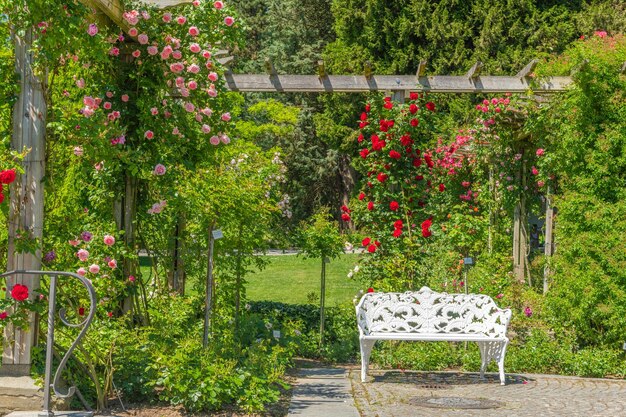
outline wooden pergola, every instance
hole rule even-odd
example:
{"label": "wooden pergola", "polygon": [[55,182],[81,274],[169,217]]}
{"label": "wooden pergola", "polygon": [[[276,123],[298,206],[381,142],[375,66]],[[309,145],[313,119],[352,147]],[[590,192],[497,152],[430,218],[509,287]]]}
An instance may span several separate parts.
{"label": "wooden pergola", "polygon": [[[533,78],[533,71],[538,61],[534,60],[513,76],[496,76],[481,74],[482,63],[476,62],[465,75],[454,76],[444,75],[427,75],[426,62],[422,61],[413,75],[374,75],[370,64],[365,64],[362,74],[348,75],[332,75],[327,73],[324,62],[320,60],[316,69],[311,69],[318,74],[306,75],[279,74],[269,60],[265,62],[266,74],[235,74],[227,68],[224,79],[229,91],[246,92],[304,93],[351,93],[384,92],[402,102],[407,91],[420,91],[436,93],[527,93],[544,94],[562,91],[572,84],[572,77],[555,76],[537,80]],[[30,46],[32,36],[30,32],[23,38],[15,37],[16,71],[20,73],[20,94],[14,109],[12,145],[14,149],[32,149],[23,162],[25,172],[18,180],[12,190],[9,220],[9,246],[8,269],[37,270],[41,267],[41,253],[34,254],[16,253],[15,248],[15,237],[19,230],[27,230],[36,239],[42,239],[43,223],[43,188],[42,179],[44,174],[46,110],[44,97],[45,81],[38,78],[32,71],[34,56]],[[35,333],[9,329],[4,336],[15,340],[14,344],[4,344],[2,373],[28,375],[31,361],[30,353],[34,340]],[[120,0],[80,0],[92,8],[99,22],[118,26],[128,34],[129,26],[123,18],[124,8]],[[190,0],[149,0],[159,8],[166,8],[192,2]],[[8,283],[8,287],[18,282],[33,288],[38,285],[38,277],[22,277],[17,281]],[[226,51],[218,51],[219,61],[223,66],[233,60]]]}

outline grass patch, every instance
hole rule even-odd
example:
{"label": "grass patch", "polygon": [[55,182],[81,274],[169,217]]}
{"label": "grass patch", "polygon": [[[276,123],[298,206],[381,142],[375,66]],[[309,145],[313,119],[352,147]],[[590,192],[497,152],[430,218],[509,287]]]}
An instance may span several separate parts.
{"label": "grass patch", "polygon": [[[320,287],[321,259],[305,259],[300,256],[288,255],[280,256],[267,256],[269,263],[265,269],[258,271],[247,276],[248,283],[246,287],[247,297],[251,300],[259,301],[264,300],[297,304],[309,302],[307,295],[311,293],[315,293],[319,301]],[[347,301],[351,301],[357,291],[362,288],[359,283],[347,277],[348,272],[357,264],[359,254],[344,254],[326,265],[326,306],[334,306]]]}

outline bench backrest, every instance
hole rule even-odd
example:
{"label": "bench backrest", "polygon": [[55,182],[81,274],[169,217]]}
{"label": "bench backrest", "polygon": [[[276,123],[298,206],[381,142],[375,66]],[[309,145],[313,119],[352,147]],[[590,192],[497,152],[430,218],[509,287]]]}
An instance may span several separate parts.
{"label": "bench backrest", "polygon": [[417,292],[393,293],[368,293],[363,296],[356,307],[357,320],[360,334],[365,335],[378,332],[385,333],[409,333],[432,334],[442,333],[453,334],[478,334],[493,338],[501,338],[506,337],[506,329],[511,317],[511,310],[499,308],[490,296],[479,294],[453,294],[433,292],[429,287],[424,287]]}

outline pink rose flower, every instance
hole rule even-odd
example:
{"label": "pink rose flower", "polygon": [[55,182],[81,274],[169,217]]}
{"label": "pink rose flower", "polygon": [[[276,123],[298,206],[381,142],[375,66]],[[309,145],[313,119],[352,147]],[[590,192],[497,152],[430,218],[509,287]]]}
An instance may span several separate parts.
{"label": "pink rose flower", "polygon": [[159,176],[161,176],[165,174],[166,172],[166,168],[165,166],[161,164],[157,164],[154,168],[153,170],[153,174]]}
{"label": "pink rose flower", "polygon": [[108,101],[104,103],[103,106],[104,109],[109,110],[112,108],[112,104]]}
{"label": "pink rose flower", "polygon": [[124,102],[128,102],[129,100],[129,96],[126,94],[125,94],[121,96],[121,100]]}
{"label": "pink rose flower", "polygon": [[81,267],[76,271],[78,275],[83,276],[87,275],[86,274],[86,270],[82,267]]}
{"label": "pink rose flower", "polygon": [[136,278],[132,275],[131,274],[128,278],[128,279],[131,283],[134,282],[135,282]]}
{"label": "pink rose flower", "polygon": [[219,138],[220,138],[221,142],[226,145],[230,143],[230,139],[227,135],[223,134],[221,134]]}
{"label": "pink rose flower", "polygon": [[129,29],[129,35],[132,37],[136,37],[138,35],[138,31],[135,27]]}
{"label": "pink rose flower", "polygon": [[151,110],[151,114],[154,115],[158,115],[159,112],[157,108],[156,107],[152,107]]}
{"label": "pink rose flower", "polygon": [[114,56],[119,56],[120,51],[119,48],[115,47],[112,47],[109,51],[109,55]]}
{"label": "pink rose flower", "polygon": [[89,258],[89,253],[87,250],[83,249],[79,249],[76,254],[76,255],[79,259],[79,260],[84,262],[85,261]]}
{"label": "pink rose flower", "polygon": [[94,36],[98,33],[98,29],[97,25],[92,23],[93,24],[90,24],[87,30],[87,33],[91,36],[93,37]]}
{"label": "pink rose flower", "polygon": [[210,72],[208,76],[208,79],[213,82],[217,81],[218,77],[218,74],[214,72]]}
{"label": "pink rose flower", "polygon": [[74,155],[78,156],[82,156],[84,152],[82,147],[78,146],[75,146],[73,150]]}
{"label": "pink rose flower", "polygon": [[188,102],[184,105],[186,111],[191,113],[192,112],[195,110],[195,106],[192,103]]}
{"label": "pink rose flower", "polygon": [[211,137],[209,141],[210,141],[211,144],[215,146],[219,145],[220,141],[219,137],[214,135],[214,136]]}
{"label": "pink rose flower", "polygon": [[152,56],[157,55],[158,53],[158,48],[156,46],[152,45],[147,48],[147,50],[148,54]]}
{"label": "pink rose flower", "polygon": [[545,151],[544,149],[540,148],[536,150],[536,154],[537,156],[541,156],[544,155]]}
{"label": "pink rose flower", "polygon": [[216,9],[220,10],[224,7],[224,3],[221,1],[215,1],[214,4],[213,4]]}
{"label": "pink rose flower", "polygon": [[191,52],[196,53],[200,52],[201,48],[200,47],[197,43],[192,43],[189,48]]}
{"label": "pink rose flower", "polygon": [[211,57],[211,52],[206,50],[203,50],[202,52],[202,56],[206,59],[212,58]]}
{"label": "pink rose flower", "polygon": [[176,50],[172,52],[172,54],[173,58],[178,60],[182,58],[182,52],[178,50]]}
{"label": "pink rose flower", "polygon": [[76,86],[81,89],[83,89],[85,86],[85,82],[83,78],[81,78],[76,81]]}
{"label": "pink rose flower", "polygon": [[182,16],[178,16],[176,19],[177,23],[181,25],[185,23],[187,19],[185,18],[187,17]]}
{"label": "pink rose flower", "polygon": [[105,93],[106,97],[111,98],[112,98],[114,94],[112,93],[114,92],[108,91]]}
{"label": "pink rose flower", "polygon": [[115,259],[113,259],[108,262],[108,266],[113,269],[115,269],[117,267],[117,263]]}
{"label": "pink rose flower", "polygon": [[188,83],[188,87],[190,90],[194,90],[197,89],[197,82],[192,80]]}
{"label": "pink rose flower", "polygon": [[196,64],[192,64],[186,69],[190,72],[196,74],[200,71],[200,67]]}
{"label": "pink rose flower", "polygon": [[103,242],[108,246],[112,246],[114,243],[115,245],[115,239],[113,236],[109,235],[105,235],[103,239]]}
{"label": "pink rose flower", "polygon": [[89,266],[89,272],[92,272],[90,273],[95,274],[99,273],[100,269],[100,268],[97,264],[93,264]]}
{"label": "pink rose flower", "polygon": [[188,31],[189,34],[194,37],[199,35],[199,29],[195,26],[191,26]]}
{"label": "pink rose flower", "polygon": [[211,130],[210,126],[206,124],[204,124],[203,123],[202,128],[203,133],[208,134]]}
{"label": "pink rose flower", "polygon": [[68,242],[71,246],[75,246],[74,247],[79,245],[80,243],[80,241],[76,239],[77,240],[69,240]]}
{"label": "pink rose flower", "polygon": [[154,137],[154,132],[150,130],[149,130],[144,133],[144,137],[148,139],[153,139]]}
{"label": "pink rose flower", "polygon": [[226,113],[225,113],[221,115],[221,119],[226,122],[230,121],[231,120],[231,116],[229,112],[228,112]]}
{"label": "pink rose flower", "polygon": [[224,18],[224,23],[228,26],[230,27],[231,26],[234,24],[234,18],[230,16],[228,16]]}
{"label": "pink rose flower", "polygon": [[143,33],[138,36],[138,42],[143,45],[147,44],[149,40],[148,36],[144,33]]}
{"label": "pink rose flower", "polygon": [[140,50],[136,50],[132,52],[132,56],[135,58],[136,58],[140,57],[141,53],[141,51]]}
{"label": "pink rose flower", "polygon": [[168,12],[169,13],[165,13],[162,17],[163,22],[168,23],[172,20],[172,14]]}

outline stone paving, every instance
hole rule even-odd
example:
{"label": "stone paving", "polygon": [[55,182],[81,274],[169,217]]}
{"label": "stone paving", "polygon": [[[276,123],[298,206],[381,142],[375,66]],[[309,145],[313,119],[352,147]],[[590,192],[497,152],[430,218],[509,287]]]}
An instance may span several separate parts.
{"label": "stone paving", "polygon": [[501,386],[497,374],[487,374],[483,381],[477,373],[397,371],[372,370],[368,371],[368,382],[360,383],[360,369],[352,368],[349,372],[355,404],[362,417],[469,416],[586,416],[626,416],[626,380],[599,379],[527,374],[506,374],[506,386]]}

